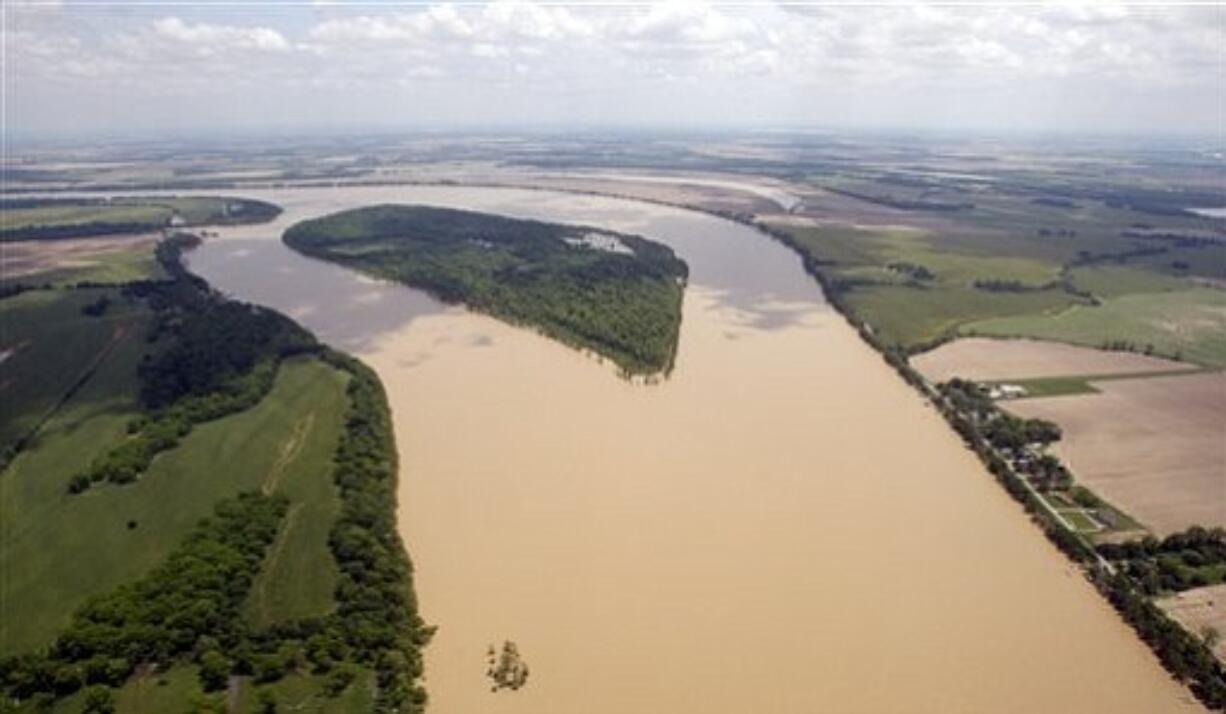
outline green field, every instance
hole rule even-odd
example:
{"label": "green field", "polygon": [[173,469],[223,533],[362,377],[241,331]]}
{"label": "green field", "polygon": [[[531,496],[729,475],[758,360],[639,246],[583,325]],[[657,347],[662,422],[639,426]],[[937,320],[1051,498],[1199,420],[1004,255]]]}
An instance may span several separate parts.
{"label": "green field", "polygon": [[1095,347],[1118,341],[1128,342],[1140,351],[1151,345],[1154,354],[1214,367],[1226,366],[1226,292],[1208,288],[1195,288],[1176,292],[1130,294],[1108,299],[1098,306],[1075,306],[1056,314],[1019,316],[973,322],[963,328],[964,332],[990,336],[1039,338]]}
{"label": "green field", "polygon": [[178,448],[160,455],[140,481],[127,486],[95,489],[74,498],[65,496],[67,480],[99,451],[120,436],[136,405],[131,384],[135,362],[128,360],[126,371],[117,361],[114,374],[101,372],[47,424],[35,446],[20,454],[4,474],[0,496],[5,532],[0,568],[7,574],[0,586],[6,610],[0,635],[4,655],[45,645],[86,597],[135,578],[162,560],[199,519],[208,514],[217,500],[251,488],[273,488],[290,496],[297,511],[309,519],[279,535],[270,571],[284,576],[300,575],[306,563],[315,562],[310,578],[297,582],[264,582],[252,611],[256,619],[280,619],[277,606],[294,615],[320,614],[330,608],[334,569],[325,538],[338,503],[330,481],[330,451],[334,447],[345,402],[342,376],[316,360],[293,360],[282,366],[272,392],[251,410],[198,426]]}
{"label": "green field", "polygon": [[887,342],[911,346],[926,344],[951,333],[961,326],[990,316],[1028,314],[1062,309],[1070,304],[1070,297],[1063,292],[1052,290],[1018,293],[991,293],[958,286],[919,287],[871,285],[852,289],[843,295],[847,304]]}
{"label": "green field", "polygon": [[137,223],[166,225],[174,212],[169,203],[96,203],[56,202],[28,208],[4,208],[0,213],[4,222],[4,230],[11,231],[37,226],[54,225],[78,225],[102,221],[113,223]]}
{"label": "green field", "polygon": [[1069,279],[1076,288],[1089,292],[1100,298],[1111,298],[1130,294],[1181,291],[1189,287],[1188,281],[1163,273],[1140,268],[1106,265],[1073,268],[1068,271]]}
{"label": "green field", "polygon": [[1076,530],[1091,533],[1103,530],[1103,527],[1080,510],[1060,510],[1061,516],[1073,526]]}
{"label": "green field", "polygon": [[148,232],[178,225],[187,226],[256,222],[266,221],[278,214],[280,209],[267,203],[245,199],[214,197],[167,197],[128,197],[109,199],[9,199],[0,201],[0,241],[83,237],[97,235]]}
{"label": "green field", "polygon": [[[833,300],[870,327],[882,344],[914,351],[959,334],[1036,337],[1098,347],[1108,343],[1141,350],[1149,345],[1162,354],[1206,365],[1221,365],[1226,359],[1221,311],[1222,281],[1226,276],[1226,235],[1222,223],[1179,212],[1179,192],[1110,184],[1105,177],[1034,173],[1001,175],[992,179],[926,174],[910,168],[896,171],[865,169],[812,176],[811,183],[831,190],[836,201],[814,198],[824,212],[821,225],[772,224],[810,259],[810,269],[820,272]],[[839,210],[847,212],[856,222],[837,223]]]}
{"label": "green field", "polygon": [[0,278],[0,287],[6,284],[49,285],[60,287],[84,283],[121,284],[139,280],[156,280],[165,279],[167,275],[155,257],[153,250],[146,245],[94,254],[80,262],[84,264],[57,268],[13,277]]}
{"label": "green field", "polygon": [[1100,392],[1089,381],[1089,377],[1075,376],[1062,376],[1058,377],[1040,378],[1020,380],[1007,380],[1007,383],[1022,386],[1026,391],[1026,398],[1086,394]]}
{"label": "green field", "polygon": [[1023,398],[1058,396],[1097,393],[1101,392],[1093,385],[1100,382],[1150,378],[1173,375],[1185,375],[1199,370],[1191,366],[1183,368],[1148,372],[1089,375],[1073,375],[1023,379],[1014,379],[1001,382],[991,382],[987,384],[1000,384],[1005,383],[1024,387],[1027,395]]}
{"label": "green field", "polygon": [[[557,340],[610,357],[626,374],[651,374],[671,370],[679,338],[682,293],[688,267],[667,247],[642,238],[589,228],[514,219],[490,214],[420,206],[385,205],[353,210],[297,224],[284,233],[285,243],[300,252],[423,289],[448,302],[460,302],[515,324],[528,325]],[[592,241],[604,241],[613,247],[596,247]]]}
{"label": "green field", "polygon": [[282,429],[274,462],[264,472],[263,490],[285,494],[292,500],[281,532],[270,550],[269,557],[254,583],[244,613],[254,625],[261,627],[288,620],[323,615],[333,608],[337,575],[335,561],[328,548],[329,533],[342,504],[330,477],[332,459],[342,427],[345,375],[311,360],[303,366],[292,362],[283,367],[282,382],[286,390],[299,389],[309,394],[305,398],[288,391],[281,393],[288,398],[282,405],[294,421],[287,435]]}
{"label": "green field", "polygon": [[[115,289],[29,291],[0,301],[0,351],[8,355],[0,364],[0,395],[5,405],[0,421],[0,446],[8,446],[27,435],[52,413],[56,406],[117,351],[127,354],[127,361],[134,378],[136,361],[143,352],[143,336],[152,313],[143,303],[126,299]],[[102,297],[111,300],[110,307],[101,316],[87,316],[81,309]]]}

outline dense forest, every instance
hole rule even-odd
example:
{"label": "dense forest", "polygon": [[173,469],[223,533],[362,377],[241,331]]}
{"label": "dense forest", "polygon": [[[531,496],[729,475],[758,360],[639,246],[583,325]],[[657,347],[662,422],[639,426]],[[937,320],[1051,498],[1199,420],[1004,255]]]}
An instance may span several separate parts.
{"label": "dense forest", "polygon": [[283,238],[293,249],[426,290],[445,302],[461,303],[513,323],[529,325],[560,341],[612,358],[628,375],[666,372],[673,366],[680,325],[680,304],[688,267],[667,247],[636,236],[458,210],[429,207],[384,205],[347,211],[293,226]]}

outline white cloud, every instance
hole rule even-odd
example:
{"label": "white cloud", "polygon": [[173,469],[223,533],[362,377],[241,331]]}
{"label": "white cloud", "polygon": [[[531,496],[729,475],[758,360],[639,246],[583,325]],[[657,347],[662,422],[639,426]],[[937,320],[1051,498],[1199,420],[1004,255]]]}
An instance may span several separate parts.
{"label": "white cloud", "polygon": [[747,97],[758,98],[764,119],[771,108],[780,108],[779,122],[839,115],[814,97],[832,95],[915,113],[984,93],[1012,91],[1021,105],[1037,97],[1084,94],[1083,89],[1120,100],[1102,102],[1101,112],[1116,119],[1147,92],[1182,92],[1201,113],[1180,119],[1206,126],[1219,116],[1205,114],[1214,92],[1221,93],[1224,12],[1210,8],[1138,8],[1112,3],[1024,6],[957,7],[916,5],[844,7],[721,6],[700,0],[674,0],[639,6],[557,6],[510,0],[497,0],[478,6],[440,3],[418,8],[324,5],[291,18],[274,10],[226,17],[225,8],[180,16],[110,15],[72,4],[54,13],[13,13],[8,28],[9,66],[17,76],[20,91],[70,94],[73,81],[127,89],[131,99],[197,93],[207,102],[247,84],[285,107],[320,99],[355,112],[370,111],[357,97],[381,96],[413,117],[427,116],[418,95],[429,91],[431,116],[479,121],[470,97],[504,92],[506,111],[524,120],[575,111],[577,98],[592,116],[618,118],[629,114],[708,117],[719,107],[745,108]]}
{"label": "white cloud", "polygon": [[199,23],[192,25],[176,17],[167,17],[155,21],[152,26],[153,32],[163,38],[179,43],[195,46],[203,46],[217,51],[238,50],[254,50],[274,52],[284,52],[291,46],[282,34],[275,30],[263,27],[240,27]]}

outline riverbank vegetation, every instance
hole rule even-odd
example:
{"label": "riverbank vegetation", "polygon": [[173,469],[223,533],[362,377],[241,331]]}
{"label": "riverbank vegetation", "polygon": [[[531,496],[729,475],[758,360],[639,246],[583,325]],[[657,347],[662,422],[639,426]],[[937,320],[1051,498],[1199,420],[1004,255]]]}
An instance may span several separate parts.
{"label": "riverbank vegetation", "polygon": [[554,339],[610,358],[628,375],[668,372],[674,363],[680,327],[682,294],[688,268],[669,248],[640,237],[581,227],[514,219],[489,214],[431,207],[386,205],[352,210],[295,225],[286,232],[284,242],[300,252],[422,289],[447,302],[459,302],[512,323],[532,326]]}
{"label": "riverbank vegetation", "polygon": [[[6,612],[0,635],[0,685],[22,710],[80,711],[83,706],[115,707],[119,712],[189,708],[207,711],[236,699],[247,710],[293,704],[329,711],[419,711],[424,704],[420,652],[431,632],[417,616],[409,563],[395,528],[396,458],[385,397],[375,375],[357,361],[318,345],[308,333],[277,313],[228,300],[182,269],[179,252],[192,242],[183,236],[160,244],[166,279],[86,288],[36,287],[0,302],[0,309],[14,309],[24,330],[0,370],[19,367],[24,378],[52,392],[33,401],[8,432],[26,436],[0,475],[0,507],[6,535],[0,554]],[[64,362],[29,360],[57,329],[100,342],[87,328],[132,320],[115,346]],[[113,483],[106,488],[68,487],[82,476],[92,485],[98,472]]]}
{"label": "riverbank vegetation", "polygon": [[248,199],[217,197],[148,197],[87,198],[7,198],[0,200],[0,219],[4,220],[0,233],[0,241],[48,240],[137,233],[193,226],[265,222],[280,214],[280,208],[270,203]]}
{"label": "riverbank vegetation", "polygon": [[1106,542],[1098,545],[1098,551],[1105,558],[1112,562],[1148,596],[1159,596],[1226,582],[1226,530],[1220,527],[1211,528],[1193,527],[1183,532],[1172,534],[1160,540],[1151,536],[1119,543]]}

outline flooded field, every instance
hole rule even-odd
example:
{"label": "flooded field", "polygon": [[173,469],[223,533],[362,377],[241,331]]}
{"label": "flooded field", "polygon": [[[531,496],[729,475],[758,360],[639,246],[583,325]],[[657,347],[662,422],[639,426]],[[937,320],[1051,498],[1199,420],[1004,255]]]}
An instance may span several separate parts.
{"label": "flooded field", "polygon": [[[612,199],[511,190],[410,187],[243,191],[287,208],[274,225],[225,228],[191,256],[191,268],[234,296],[280,308],[340,348],[355,352],[377,369],[390,394],[401,461],[400,526],[416,565],[422,614],[440,629],[427,652],[427,683],[434,713],[597,714],[635,712],[876,712],[1195,711],[1189,696],[1166,676],[1153,656],[1039,533],[921,398],[904,385],[828,306],[793,254],[745,227],[704,215]],[[292,222],[344,208],[391,201],[430,203],[637,232],[670,244],[691,265],[678,363],[670,379],[650,386],[620,380],[611,366],[530,333],[291,253],[278,240]],[[514,640],[532,672],[525,689],[492,693],[485,675],[487,647]]]}

